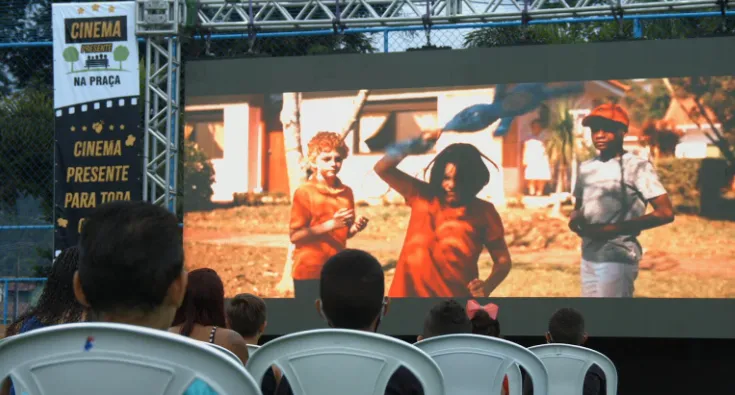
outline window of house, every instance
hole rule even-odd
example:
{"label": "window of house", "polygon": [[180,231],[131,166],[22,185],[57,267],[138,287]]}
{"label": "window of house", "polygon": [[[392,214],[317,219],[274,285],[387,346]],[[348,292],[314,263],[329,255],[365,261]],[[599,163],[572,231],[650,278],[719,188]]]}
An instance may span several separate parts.
{"label": "window of house", "polygon": [[353,142],[353,152],[362,154],[380,153],[385,151],[391,144],[420,136],[424,132],[437,127],[437,101],[435,97],[430,99],[404,100],[397,100],[374,102],[368,102],[363,108]]}
{"label": "window of house", "polygon": [[195,143],[200,150],[210,159],[223,159],[224,133],[224,110],[207,110],[205,111],[187,111],[185,115],[185,139]]}

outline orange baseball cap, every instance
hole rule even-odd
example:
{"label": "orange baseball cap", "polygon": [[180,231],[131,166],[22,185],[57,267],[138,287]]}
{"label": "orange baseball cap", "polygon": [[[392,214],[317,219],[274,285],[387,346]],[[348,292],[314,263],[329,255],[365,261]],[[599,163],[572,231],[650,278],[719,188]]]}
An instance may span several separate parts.
{"label": "orange baseball cap", "polygon": [[609,103],[603,104],[593,109],[590,114],[583,119],[582,124],[584,126],[589,126],[590,121],[595,118],[600,118],[619,123],[627,127],[629,126],[629,118],[627,112],[620,106],[616,104]]}

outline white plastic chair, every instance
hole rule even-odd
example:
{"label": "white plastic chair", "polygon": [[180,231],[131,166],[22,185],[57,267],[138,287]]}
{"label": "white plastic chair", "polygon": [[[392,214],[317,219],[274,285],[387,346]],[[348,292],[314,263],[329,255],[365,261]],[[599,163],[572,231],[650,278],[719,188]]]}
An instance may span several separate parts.
{"label": "white plastic chair", "polygon": [[606,395],[616,395],[618,379],[617,370],[611,360],[601,353],[584,347],[564,344],[546,344],[529,348],[529,350],[539,357],[546,367],[549,374],[549,395],[567,395],[582,394],[585,376],[590,367],[595,364],[602,370],[605,376],[606,390]]}
{"label": "white plastic chair", "polygon": [[464,395],[475,394],[501,394],[503,377],[508,376],[509,389],[514,395],[522,392],[522,380],[518,365],[522,366],[530,376],[534,386],[534,395],[543,395],[547,394],[548,375],[542,361],[527,349],[509,341],[488,336],[469,334],[455,334],[433,337],[417,342],[415,346],[430,355],[438,364],[443,372],[447,393]]}
{"label": "white plastic chair", "polygon": [[252,355],[261,347],[258,345],[249,344],[247,345],[249,356],[249,358],[253,356]]}
{"label": "white plastic chair", "polygon": [[288,380],[294,395],[322,395],[329,394],[374,395],[383,394],[390,378],[399,367],[403,366],[412,372],[421,384],[425,395],[441,395],[445,394],[442,374],[437,364],[426,354],[409,344],[387,336],[370,332],[339,329],[319,329],[291,334],[268,342],[252,355],[246,366],[257,382],[262,381],[264,374],[273,365],[277,365]]}
{"label": "white plastic chair", "polygon": [[243,366],[244,366],[243,362],[240,359],[240,358],[231,351],[223,347],[213,343],[207,343],[203,343],[215,348],[229,357],[232,358]]}
{"label": "white plastic chair", "polygon": [[205,382],[220,395],[243,394],[261,394],[259,386],[241,364],[237,363],[214,348],[202,346],[200,342],[175,334],[164,331],[128,325],[105,323],[79,323],[53,326],[36,330],[9,338],[0,345],[0,377],[12,376],[16,394],[39,395],[71,394],[86,395],[119,395],[142,394],[182,395],[197,378]]}

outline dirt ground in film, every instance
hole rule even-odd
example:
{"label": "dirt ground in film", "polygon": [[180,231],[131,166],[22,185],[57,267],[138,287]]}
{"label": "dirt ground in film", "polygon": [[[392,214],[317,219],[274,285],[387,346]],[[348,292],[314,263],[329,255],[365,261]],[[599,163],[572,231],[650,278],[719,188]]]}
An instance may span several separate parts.
{"label": "dirt ground in film", "polygon": [[[190,270],[205,267],[214,268],[223,279],[228,297],[245,291],[267,297],[282,297],[275,288],[282,274],[288,246],[287,233],[289,206],[274,205],[255,207],[239,207],[186,214],[184,235],[187,266]],[[731,298],[735,296],[735,222],[714,221],[695,216],[678,215],[674,224],[645,232],[640,238],[645,252],[636,286],[636,297],[683,298]],[[565,219],[549,218],[547,209],[524,209],[508,208],[501,211],[513,260],[513,268],[509,276],[491,296],[526,297],[574,297],[580,295],[579,267],[579,238],[567,229]],[[370,250],[386,267],[386,277],[388,284],[392,281],[395,261],[399,255],[410,210],[404,206],[358,207],[359,214],[371,219],[366,230],[348,242],[348,247]],[[491,257],[486,253],[480,257],[480,277],[485,278],[491,270]]]}

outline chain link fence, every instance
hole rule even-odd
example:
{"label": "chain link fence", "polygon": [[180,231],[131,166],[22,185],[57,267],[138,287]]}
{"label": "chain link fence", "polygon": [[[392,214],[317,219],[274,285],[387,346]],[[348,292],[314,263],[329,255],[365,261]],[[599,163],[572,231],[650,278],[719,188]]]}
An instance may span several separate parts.
{"label": "chain link fence", "polygon": [[[53,229],[51,215],[54,158],[51,14],[51,0],[5,0],[0,6],[0,133],[0,277],[43,277],[52,259]],[[685,18],[638,17],[619,22],[610,17],[572,23],[545,23],[521,27],[516,23],[489,24],[457,27],[439,25],[428,31],[422,27],[379,29],[349,29],[348,33],[316,32],[296,32],[260,33],[251,41],[246,33],[218,35],[195,29],[182,35],[182,53],[185,60],[207,57],[274,56],[312,56],[331,53],[362,53],[397,52],[430,48],[457,49],[472,46],[492,46],[522,44],[544,44],[615,40],[701,37],[735,32],[733,18],[717,17],[719,9],[708,13],[692,14]],[[141,48],[141,56],[146,52]]]}

